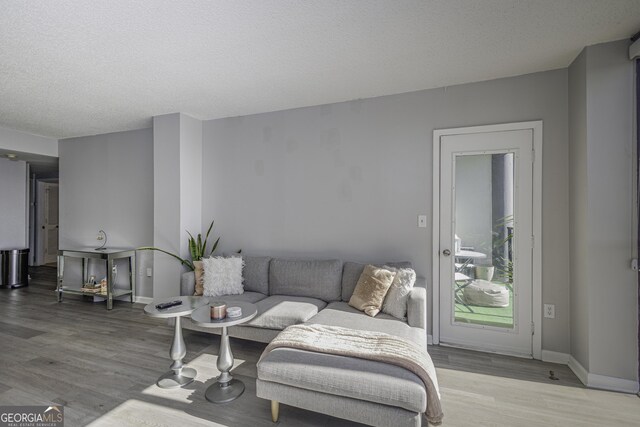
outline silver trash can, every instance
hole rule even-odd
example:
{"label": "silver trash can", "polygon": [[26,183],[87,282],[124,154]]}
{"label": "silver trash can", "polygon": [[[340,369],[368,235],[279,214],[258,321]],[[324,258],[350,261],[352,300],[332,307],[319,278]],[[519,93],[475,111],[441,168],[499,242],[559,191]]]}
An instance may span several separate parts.
{"label": "silver trash can", "polygon": [[28,259],[29,249],[14,249],[10,250],[1,250],[2,274],[2,279],[0,282],[2,287],[20,287],[28,285]]}

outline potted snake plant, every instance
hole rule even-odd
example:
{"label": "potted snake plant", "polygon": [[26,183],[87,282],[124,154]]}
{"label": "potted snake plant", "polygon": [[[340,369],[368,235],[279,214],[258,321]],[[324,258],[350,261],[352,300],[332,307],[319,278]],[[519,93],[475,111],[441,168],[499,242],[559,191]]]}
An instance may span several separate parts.
{"label": "potted snake plant", "polygon": [[208,249],[208,239],[214,225],[214,221],[213,219],[203,239],[200,233],[195,237],[188,231],[186,231],[189,236],[188,242],[191,259],[186,259],[163,249],[155,247],[139,247],[138,250],[152,250],[161,252],[171,256],[179,261],[183,265],[195,272],[202,271],[201,265],[203,257],[210,257],[216,250],[220,241],[220,237],[217,238],[209,252]]}

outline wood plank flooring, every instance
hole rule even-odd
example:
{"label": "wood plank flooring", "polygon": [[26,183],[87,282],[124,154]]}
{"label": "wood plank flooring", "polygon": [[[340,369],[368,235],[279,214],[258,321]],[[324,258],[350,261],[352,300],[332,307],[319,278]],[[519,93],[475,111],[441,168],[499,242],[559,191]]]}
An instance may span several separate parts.
{"label": "wood plank flooring", "polygon": [[[55,286],[55,269],[43,267],[32,270],[32,284],[27,288],[10,290],[0,289],[0,405],[57,404],[65,405],[66,426],[114,426],[137,425],[172,426],[272,426],[269,403],[255,396],[256,363],[265,345],[232,338],[231,346],[237,362],[233,374],[246,384],[246,391],[240,399],[225,405],[215,405],[204,400],[204,390],[215,381],[219,336],[184,330],[188,351],[185,361],[199,371],[196,381],[181,390],[161,390],[155,386],[156,377],[168,370],[170,362],[168,354],[172,330],[164,321],[146,317],[140,304],[116,302],[112,311],[107,311],[103,303],[95,303],[78,296],[66,296],[62,303],[57,303],[53,290]],[[611,426],[640,425],[640,400],[637,396],[585,389],[566,366],[442,347],[433,346],[429,349],[437,369],[445,414],[444,426]],[[327,416],[282,405],[279,426],[353,426],[357,424]],[[554,370],[559,381],[549,380],[549,370]]]}

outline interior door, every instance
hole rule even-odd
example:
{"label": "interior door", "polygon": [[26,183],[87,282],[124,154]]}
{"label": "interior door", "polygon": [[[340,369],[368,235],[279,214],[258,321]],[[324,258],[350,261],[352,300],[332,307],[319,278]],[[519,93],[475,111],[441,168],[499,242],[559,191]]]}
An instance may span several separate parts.
{"label": "interior door", "polygon": [[45,186],[44,209],[44,223],[42,227],[44,232],[44,263],[52,263],[57,262],[59,221],[59,186],[55,183],[46,183]]}
{"label": "interior door", "polygon": [[533,130],[521,130],[445,135],[440,138],[440,227],[439,246],[440,343],[488,351],[532,357],[532,250],[533,223],[532,219],[533,179]]}

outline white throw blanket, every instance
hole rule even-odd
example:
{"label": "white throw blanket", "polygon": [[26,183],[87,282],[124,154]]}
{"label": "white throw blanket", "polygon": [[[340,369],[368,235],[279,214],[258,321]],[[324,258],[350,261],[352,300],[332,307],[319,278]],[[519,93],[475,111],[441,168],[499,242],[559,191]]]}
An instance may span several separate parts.
{"label": "white throw blanket", "polygon": [[340,327],[310,324],[312,325],[296,325],[290,326],[281,332],[266,348],[261,358],[276,348],[292,348],[364,359],[382,362],[398,366],[407,369],[419,377],[424,382],[427,398],[427,404],[424,412],[427,419],[430,423],[437,425],[441,423],[443,418],[439,389],[434,365],[426,350],[411,341],[384,333],[349,329]]}

